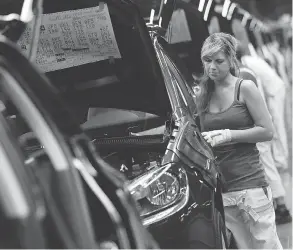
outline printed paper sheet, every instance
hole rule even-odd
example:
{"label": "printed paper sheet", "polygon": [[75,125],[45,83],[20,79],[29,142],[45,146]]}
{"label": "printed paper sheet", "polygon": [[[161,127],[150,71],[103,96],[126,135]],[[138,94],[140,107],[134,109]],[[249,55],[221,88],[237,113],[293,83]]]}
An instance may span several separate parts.
{"label": "printed paper sheet", "polygon": [[[121,58],[121,57],[113,29],[107,5],[107,3],[99,6],[91,8],[74,10],[43,15],[40,30],[40,37],[38,45],[37,55],[35,63],[44,72],[53,71],[112,58]],[[32,27],[28,27],[18,43],[23,53],[27,55],[30,47],[32,32]]]}

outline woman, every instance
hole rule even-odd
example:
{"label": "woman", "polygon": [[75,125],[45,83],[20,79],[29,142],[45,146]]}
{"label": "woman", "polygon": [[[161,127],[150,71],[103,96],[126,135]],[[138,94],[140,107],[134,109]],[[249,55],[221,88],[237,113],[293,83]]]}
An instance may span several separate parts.
{"label": "woman", "polygon": [[233,233],[238,248],[282,249],[276,230],[274,209],[272,201],[272,193],[266,179],[264,169],[259,160],[259,153],[256,147],[256,143],[271,140],[273,136],[273,125],[268,111],[256,85],[251,81],[238,78],[238,68],[236,54],[236,40],[233,36],[223,33],[214,33],[205,40],[201,52],[201,57],[204,67],[204,75],[200,85],[201,90],[196,99],[203,137],[213,147],[223,179],[223,200],[225,208],[226,227]]}

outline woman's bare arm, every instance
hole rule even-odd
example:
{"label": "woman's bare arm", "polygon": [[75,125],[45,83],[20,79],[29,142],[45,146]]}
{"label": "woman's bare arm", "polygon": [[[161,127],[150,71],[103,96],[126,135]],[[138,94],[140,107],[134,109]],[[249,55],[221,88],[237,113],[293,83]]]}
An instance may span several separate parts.
{"label": "woman's bare arm", "polygon": [[255,123],[255,127],[249,129],[241,130],[231,130],[232,142],[242,142],[255,143],[259,142],[272,140],[273,136],[273,124],[269,112],[261,95],[257,87],[252,81],[248,80],[244,80],[241,85],[241,93],[240,95],[244,101]]}

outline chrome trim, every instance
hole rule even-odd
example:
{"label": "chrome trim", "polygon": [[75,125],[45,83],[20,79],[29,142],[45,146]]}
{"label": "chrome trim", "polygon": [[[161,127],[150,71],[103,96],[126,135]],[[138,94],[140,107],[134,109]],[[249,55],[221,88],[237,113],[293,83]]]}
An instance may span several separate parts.
{"label": "chrome trim", "polygon": [[17,107],[22,113],[26,114],[24,118],[31,128],[35,132],[37,137],[46,150],[46,152],[49,156],[50,160],[51,160],[56,171],[63,171],[69,168],[66,158],[63,153],[63,151],[51,129],[43,117],[24,91],[18,84],[14,78],[2,68],[0,68],[0,73],[5,80],[12,86],[13,90],[16,94],[11,96],[11,98],[16,104],[17,102]]}
{"label": "chrome trim", "polygon": [[[168,81],[172,81],[171,73],[170,72],[166,62],[165,63],[165,58],[161,55],[161,51],[160,51],[158,43],[157,38],[156,36],[153,36],[153,43],[157,58],[158,61],[164,78],[165,84],[170,101],[172,108],[173,111],[177,110],[176,109],[176,107],[173,102],[172,96],[171,96],[169,88],[173,88],[173,92],[175,96],[178,92],[174,89],[174,85],[172,84],[167,84]],[[175,98],[178,99],[178,98],[176,95]],[[169,86],[171,87],[168,87]]]}
{"label": "chrome trim", "polygon": [[173,112],[174,117],[175,115],[175,120],[179,120],[184,115],[182,112],[180,104],[181,103],[180,98],[181,97],[182,97],[176,88],[178,88],[178,84],[176,79],[171,72],[167,60],[166,62],[166,57],[158,41],[158,39],[155,33],[150,32],[150,34],[156,54],[163,76],[166,88],[169,98]]}
{"label": "chrome trim", "polygon": [[206,165],[205,169],[208,170],[210,170],[211,164],[211,160],[209,159],[206,160]]}
{"label": "chrome trim", "polygon": [[180,202],[175,205],[174,206],[163,211],[155,215],[149,217],[142,220],[144,226],[149,226],[147,225],[153,224],[166,218],[174,214],[179,211],[184,207],[185,207],[188,201],[189,197],[189,188],[187,185],[185,192],[184,194],[184,191],[180,191],[182,192],[181,195],[183,196],[180,201]]}
{"label": "chrome trim", "polygon": [[24,219],[28,217],[30,213],[29,205],[25,197],[25,195],[19,182],[16,175],[13,170],[10,162],[4,150],[2,145],[0,143],[0,199],[2,202],[6,215],[11,218]]}
{"label": "chrome trim", "polygon": [[121,244],[120,248],[122,249],[127,248],[125,249],[130,248],[130,243],[128,237],[127,230],[123,227],[123,223],[120,215],[114,204],[112,202],[95,180],[93,176],[88,172],[89,167],[84,165],[84,163],[79,160],[77,158],[73,160],[73,163],[75,167],[79,172],[81,176],[91,190],[96,196],[103,205],[108,213],[109,216],[115,224],[116,228],[116,232],[119,240],[120,245]]}
{"label": "chrome trim", "polygon": [[171,216],[182,209],[184,207],[185,207],[189,199],[189,187],[187,174],[186,172],[181,170],[179,175],[181,175],[181,177],[177,176],[181,179],[179,179],[179,184],[180,186],[184,185],[184,187],[181,187],[179,195],[179,201],[175,201],[173,206],[169,208],[154,215],[142,219],[143,225],[146,226],[153,224],[167,218]]}

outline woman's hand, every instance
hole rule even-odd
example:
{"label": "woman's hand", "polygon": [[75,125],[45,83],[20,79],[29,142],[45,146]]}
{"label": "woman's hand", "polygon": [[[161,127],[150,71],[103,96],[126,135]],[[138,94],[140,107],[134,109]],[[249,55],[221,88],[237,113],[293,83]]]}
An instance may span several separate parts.
{"label": "woman's hand", "polygon": [[232,137],[231,135],[231,131],[228,129],[224,129],[226,130],[215,130],[207,132],[205,132],[201,133],[206,141],[213,147],[229,142],[231,142]]}

